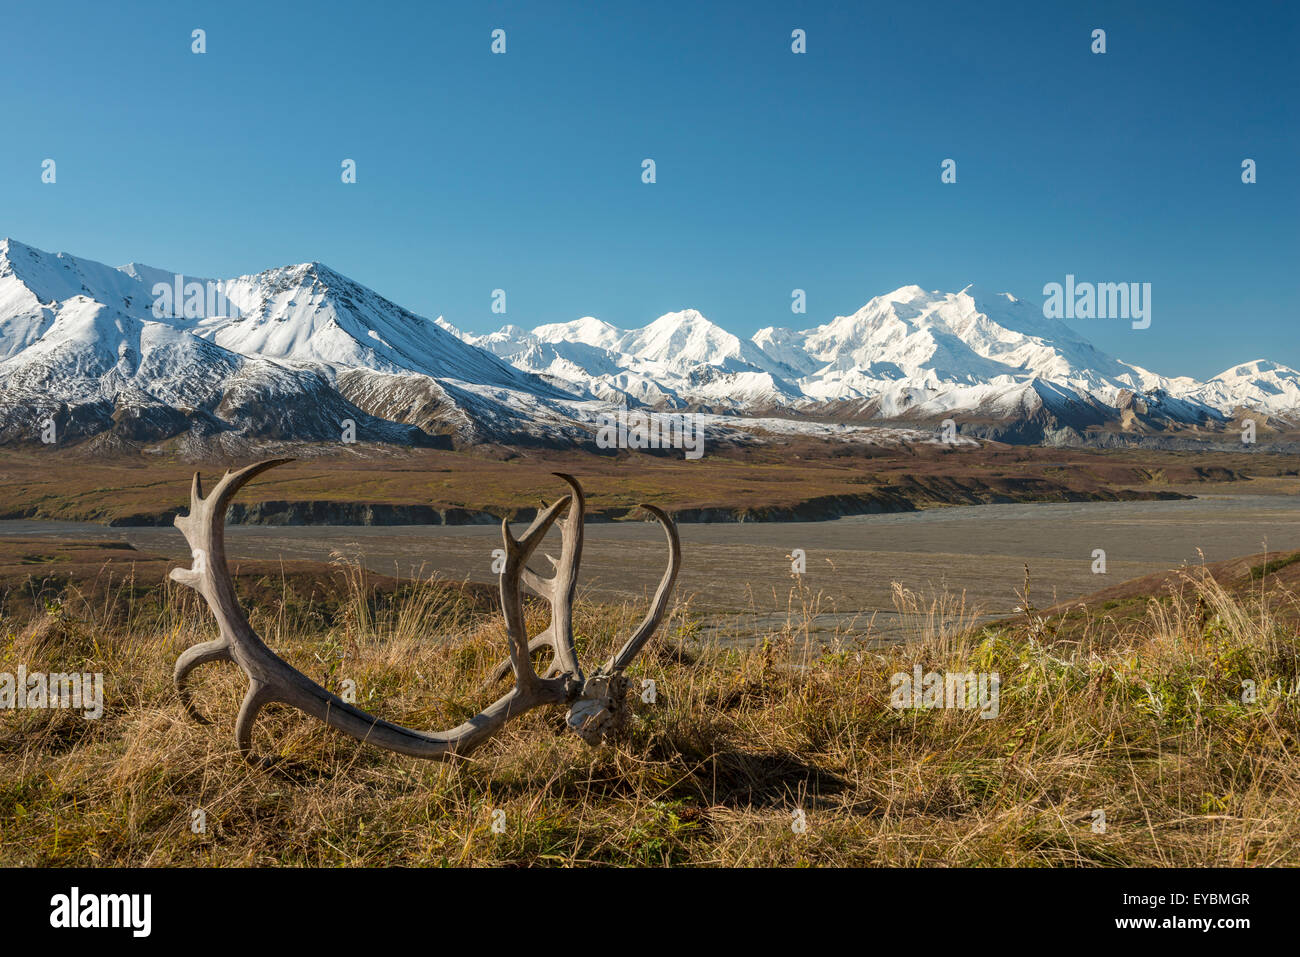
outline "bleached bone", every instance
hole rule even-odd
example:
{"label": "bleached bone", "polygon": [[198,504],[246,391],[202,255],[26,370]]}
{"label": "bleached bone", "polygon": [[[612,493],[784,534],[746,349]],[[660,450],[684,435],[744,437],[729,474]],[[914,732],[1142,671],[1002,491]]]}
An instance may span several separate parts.
{"label": "bleached bone", "polygon": [[[249,686],[236,720],[236,741],[243,755],[252,759],[252,728],[261,709],[272,702],[290,705],[357,739],[396,752],[421,758],[442,759],[467,755],[499,731],[511,719],[541,705],[567,704],[569,727],[590,743],[598,743],[617,727],[623,711],[627,683],[622,672],[658,628],[666,612],[681,562],[680,543],[675,524],[660,508],[642,504],[666,529],[670,559],[645,619],[618,651],[590,677],[584,676],[573,645],[572,614],[583,541],[584,496],[575,477],[555,472],[573,491],[540,511],[517,541],[504,520],[502,526],[506,557],[500,577],[500,603],[507,630],[509,658],[492,673],[498,679],[514,671],[514,687],[474,717],[447,731],[425,732],[394,724],[351,705],[302,674],[273,652],[254,631],[237,599],[225,552],[224,535],[227,508],[237,491],[252,478],[291,459],[273,459],[227,473],[205,498],[198,473],[194,476],[189,514],[174,519],[193,551],[193,567],[172,569],[169,577],[200,592],[218,622],[221,637],[188,648],[175,662],[174,679],[182,704],[193,719],[208,723],[195,706],[188,687],[189,674],[202,663],[232,661],[249,677]],[[525,566],[567,503],[568,515],[561,523],[562,545],[554,576],[545,579]],[[552,615],[548,628],[530,641],[526,633],[521,583],[549,602]],[[532,652],[545,647],[553,652],[552,662],[539,677],[531,661]]]}

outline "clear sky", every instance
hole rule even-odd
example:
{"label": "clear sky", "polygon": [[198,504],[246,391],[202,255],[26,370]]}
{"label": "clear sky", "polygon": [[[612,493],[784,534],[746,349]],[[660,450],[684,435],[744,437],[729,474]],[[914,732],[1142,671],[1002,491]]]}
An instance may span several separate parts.
{"label": "clear sky", "polygon": [[[1073,273],[1079,280],[1152,282],[1153,325],[1144,331],[1117,320],[1077,320],[1072,325],[1104,350],[1162,373],[1206,376],[1259,356],[1300,367],[1300,115],[1300,4],[1070,3],[515,2],[43,2],[7,0],[3,15],[5,91],[0,98],[0,235],[118,265],[131,260],[200,276],[229,276],[318,259],[415,311],[478,332],[596,315],[619,326],[639,326],[670,310],[692,307],[742,336],[768,325],[812,327],[905,283],[954,291],[970,283],[1041,302],[1043,285]],[[807,290],[808,314],[791,315],[791,289]],[[1241,183],[1242,159],[1257,161],[1258,183]],[[491,313],[493,289],[506,289],[507,315]],[[492,29],[506,30],[506,54],[491,54]],[[940,183],[941,162],[957,161],[957,183]],[[807,54],[791,53],[793,29],[806,30]],[[356,160],[357,183],[341,183],[342,160]],[[1106,54],[1091,53],[1093,28],[1106,30]],[[207,53],[191,53],[193,29],[206,30]],[[45,158],[57,161],[57,183],[40,182]],[[655,159],[657,183],[642,183],[642,159]]]}

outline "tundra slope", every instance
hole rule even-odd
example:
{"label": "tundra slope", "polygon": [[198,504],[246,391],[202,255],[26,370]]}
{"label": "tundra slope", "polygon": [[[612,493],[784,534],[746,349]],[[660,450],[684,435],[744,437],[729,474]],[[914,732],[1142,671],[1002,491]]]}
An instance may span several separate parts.
{"label": "tundra slope", "polygon": [[[283,267],[219,282],[221,295],[190,311],[181,299],[156,315],[154,288],[174,286],[175,274],[135,263],[118,268],[5,240],[0,241],[0,444],[37,444],[50,426],[59,445],[86,443],[93,450],[169,446],[189,455],[238,454],[289,445],[338,443],[351,421],[358,441],[399,446],[592,445],[598,415],[616,406],[703,412],[712,443],[745,442],[792,434],[876,444],[934,441],[933,421],[952,416],[968,434],[1027,441],[1090,442],[1089,430],[1110,425],[1128,433],[1221,429],[1241,406],[1286,419],[1300,404],[1300,372],[1262,360],[1237,366],[1207,383],[1165,378],[1102,354],[1058,321],[1043,319],[1035,307],[1005,294],[927,293],[913,285],[873,299],[857,313],[805,331],[766,329],[745,341],[691,310],[670,313],[639,329],[625,331],[593,318],[478,336],[464,335],[440,317],[429,322],[318,262]],[[205,291],[209,280],[184,277]]]}

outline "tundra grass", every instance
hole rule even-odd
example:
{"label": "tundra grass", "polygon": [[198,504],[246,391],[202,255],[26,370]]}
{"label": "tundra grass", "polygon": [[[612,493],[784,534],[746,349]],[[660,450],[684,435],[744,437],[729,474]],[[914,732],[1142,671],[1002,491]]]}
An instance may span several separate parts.
{"label": "tundra grass", "polygon": [[[683,601],[632,669],[632,715],[619,741],[593,749],[565,730],[561,709],[532,711],[471,757],[454,763],[425,763],[370,748],[291,711],[270,709],[259,722],[254,742],[271,767],[250,766],[235,751],[232,725],[246,679],[230,665],[208,665],[196,673],[197,702],[212,724],[188,721],[170,684],[171,664],[181,649],[216,633],[207,611],[179,588],[144,597],[126,581],[118,592],[83,602],[73,590],[33,614],[0,619],[0,670],[93,671],[105,675],[105,714],[93,722],[68,709],[0,711],[0,865],[427,866],[956,866],[1271,866],[1300,864],[1300,760],[1296,691],[1300,654],[1290,593],[1230,593],[1207,576],[1188,573],[1178,586],[1118,620],[1099,612],[1061,639],[1051,616],[1027,607],[1020,620],[973,628],[958,596],[920,596],[898,586],[894,601],[908,624],[908,642],[876,649],[869,633],[814,638],[806,627],[817,597],[793,580],[787,620],[743,648],[710,646]],[[484,681],[505,650],[504,627],[484,595],[432,580],[382,594],[360,573],[345,568],[334,601],[303,598],[290,583],[250,607],[255,628],[299,669],[332,689],[354,681],[359,706],[418,729],[454,726],[501,692]],[[1001,693],[996,718],[969,709],[893,707],[891,685],[917,665],[925,672],[998,673]],[[601,661],[634,626],[644,609],[579,604],[576,637],[583,661]],[[528,612],[534,632],[545,625],[540,606]]]}

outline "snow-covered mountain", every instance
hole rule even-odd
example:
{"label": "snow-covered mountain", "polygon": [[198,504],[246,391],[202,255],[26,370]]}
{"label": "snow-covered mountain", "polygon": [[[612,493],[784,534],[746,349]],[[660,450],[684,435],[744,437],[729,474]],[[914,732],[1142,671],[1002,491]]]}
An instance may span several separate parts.
{"label": "snow-covered mountain", "polygon": [[485,336],[462,333],[441,317],[428,321],[315,261],[214,282],[132,263],[119,268],[6,240],[0,243],[0,442],[32,442],[51,421],[61,441],[146,444],[172,441],[183,450],[246,449],[252,443],[337,442],[347,421],[361,441],[403,444],[546,443],[590,442],[596,415],[613,405],[709,413],[716,434],[740,441],[755,433],[806,433],[848,440],[888,441],[881,424],[923,430],[895,433],[894,440],[919,441],[936,420],[952,417],[970,434],[1024,441],[1092,441],[1091,429],[1138,434],[1169,429],[1220,430],[1245,409],[1293,422],[1300,420],[1300,372],[1263,360],[1240,364],[1206,382],[1164,377],[1103,354],[1058,320],[1044,318],[1039,305],[969,287],[957,293],[928,292],[911,285],[872,299],[852,314],[803,330],[767,328],[744,340],[689,308],[626,331],[592,316],[526,329],[511,325]]}
{"label": "snow-covered mountain", "polygon": [[[882,418],[918,417],[965,412],[1004,417],[1035,409],[1100,404],[1117,408],[1121,392],[1180,395],[1195,385],[1191,379],[1170,380],[1102,353],[1059,320],[1044,318],[1041,307],[1005,293],[986,294],[970,286],[956,293],[927,292],[914,284],[874,298],[856,312],[809,330],[763,329],[754,341],[767,345],[771,357],[795,366],[803,372],[796,384],[810,402],[863,402]],[[1178,418],[1193,422],[1214,410],[1190,406],[1178,409]]]}
{"label": "snow-covered mountain", "polygon": [[1300,409],[1300,372],[1283,365],[1263,359],[1258,359],[1234,367],[1191,389],[1190,393],[1206,403],[1226,411],[1241,409],[1254,409],[1283,414]]}
{"label": "snow-covered mountain", "polygon": [[117,269],[64,254],[52,255],[11,240],[0,241],[0,442],[33,440],[40,422],[52,421],[61,440],[109,433],[126,440],[157,440],[176,437],[239,448],[251,441],[339,441],[347,421],[364,440],[421,444],[498,439],[525,441],[580,433],[562,393],[316,262],[218,283],[220,295],[213,295],[208,280],[183,277],[206,295],[200,314],[186,318],[181,303],[171,300],[162,309],[154,289],[175,284],[175,274],[134,264]]}
{"label": "snow-covered mountain", "polygon": [[534,390],[537,384],[510,365],[466,346],[459,338],[319,263],[307,263],[240,277],[222,284],[233,314],[201,319],[193,327],[194,334],[235,352],[266,357],[287,363],[317,365],[334,371],[365,369],[389,373],[411,372],[510,389]]}
{"label": "snow-covered mountain", "polygon": [[485,336],[462,335],[463,339],[574,394],[613,402],[664,408],[705,407],[721,411],[751,413],[794,404],[805,398],[789,379],[793,371],[770,359],[754,342],[736,337],[692,309],[664,315],[642,328],[625,331],[590,316],[567,323],[543,325],[529,332],[512,325]]}
{"label": "snow-covered mountain", "polygon": [[1073,429],[1112,422],[1208,425],[1225,422],[1238,406],[1278,414],[1300,409],[1300,374],[1272,362],[1245,363],[1205,383],[1186,377],[1168,378],[1100,352],[1061,321],[1044,317],[1041,306],[1004,293],[988,294],[972,286],[955,293],[928,292],[913,284],[873,298],[856,312],[804,330],[765,327],[746,342],[725,331],[693,310],[666,314],[643,328],[625,331],[593,317],[526,330],[510,325],[491,335],[461,337],[576,394],[664,407],[721,408],[742,412],[782,409],[808,414],[892,420],[924,420],[953,415],[997,421],[1051,418]]}

